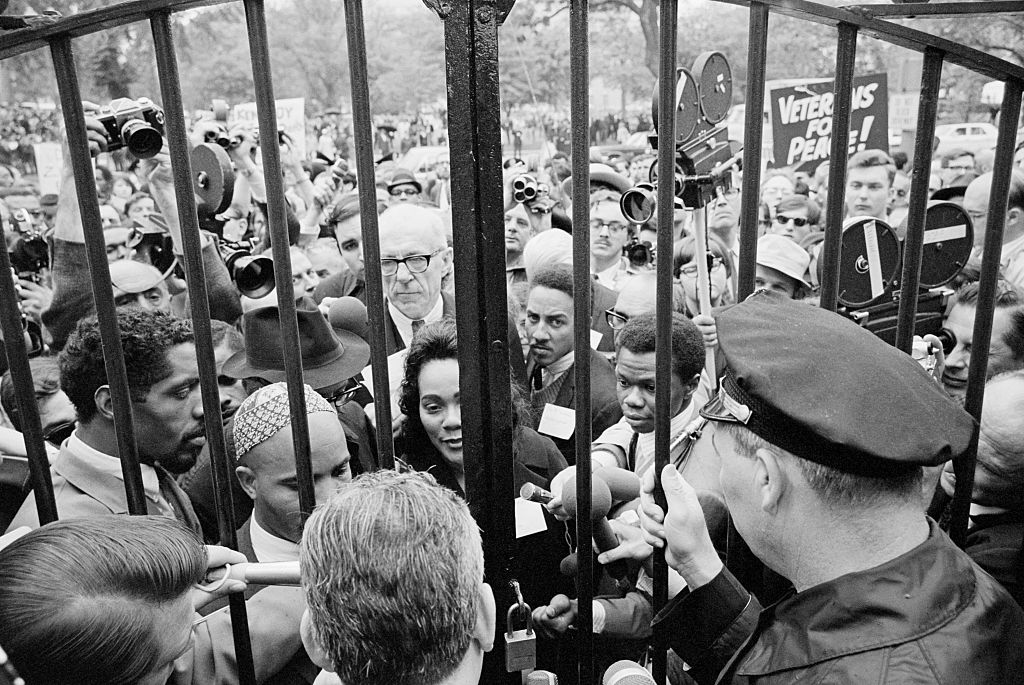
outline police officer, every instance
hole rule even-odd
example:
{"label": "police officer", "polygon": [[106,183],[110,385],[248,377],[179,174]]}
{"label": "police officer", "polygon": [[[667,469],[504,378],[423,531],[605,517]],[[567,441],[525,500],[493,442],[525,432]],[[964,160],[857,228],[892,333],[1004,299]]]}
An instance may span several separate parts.
{"label": "police officer", "polygon": [[871,682],[876,683],[939,682],[976,683],[1019,682],[1024,668],[1024,614],[997,583],[951,543],[924,514],[920,488],[922,466],[940,464],[965,452],[974,426],[972,418],[945,396],[940,387],[910,358],[837,314],[760,292],[744,302],[722,310],[717,319],[719,345],[726,370],[721,391],[700,413],[717,424],[713,441],[721,457],[721,486],[736,527],[753,552],[771,569],[790,580],[796,590],[765,611],[725,568],[712,547],[694,490],[668,465],[661,475],[668,503],[667,515],[653,502],[654,470],[645,477],[641,520],[649,543],[664,547],[668,563],[688,585],[653,621],[699,683]]}

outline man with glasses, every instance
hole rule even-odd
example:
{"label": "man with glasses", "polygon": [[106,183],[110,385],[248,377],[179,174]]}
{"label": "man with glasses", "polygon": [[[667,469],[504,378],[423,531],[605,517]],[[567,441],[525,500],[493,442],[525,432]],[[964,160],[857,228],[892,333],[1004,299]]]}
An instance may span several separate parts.
{"label": "man with glasses", "polygon": [[[656,274],[651,271],[634,275],[627,279],[618,294],[614,307],[605,311],[606,320],[609,326],[615,333],[616,338],[631,318],[644,314],[652,314],[656,311],[657,289],[657,281]],[[681,314],[685,314],[685,305],[679,288],[673,288],[673,310]]]}
{"label": "man with glasses", "polygon": [[452,268],[452,251],[448,246],[442,221],[435,210],[407,204],[392,205],[379,218],[380,263],[385,297],[384,327],[386,350],[389,355],[408,346],[414,334],[422,325],[439,320],[447,315],[454,316],[454,296],[442,291],[442,280]]}
{"label": "man with glasses", "polygon": [[[1003,277],[1018,287],[1024,288],[1024,173],[1015,169],[1011,173],[1006,215],[1004,221],[1002,248],[1000,256],[1000,261]],[[987,222],[987,218],[993,174],[989,172],[972,181],[966,190],[963,205],[973,224],[974,248],[971,259],[980,259],[984,245]]]}
{"label": "man with glasses", "polygon": [[976,164],[974,154],[965,150],[953,150],[944,157],[944,165],[942,171],[942,178],[944,185],[950,185],[958,177],[971,172],[975,172]]}
{"label": "man with glasses", "polygon": [[617,197],[609,191],[598,191],[591,195],[590,206],[590,232],[591,272],[599,283],[613,290],[619,290],[630,272],[628,260],[623,256],[623,252],[633,233],[633,229],[622,214]]}
{"label": "man with glasses", "polygon": [[393,206],[402,203],[419,203],[421,196],[422,186],[411,171],[399,168],[394,170],[392,177],[387,186],[388,192],[391,198],[390,203]]}

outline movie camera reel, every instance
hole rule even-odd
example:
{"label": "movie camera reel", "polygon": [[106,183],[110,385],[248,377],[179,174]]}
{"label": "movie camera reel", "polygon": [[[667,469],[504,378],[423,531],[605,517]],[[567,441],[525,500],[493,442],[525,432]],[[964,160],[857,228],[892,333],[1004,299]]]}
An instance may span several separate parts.
{"label": "movie camera reel", "polygon": [[[900,299],[904,296],[900,288],[904,245],[890,225],[871,216],[847,217],[843,228],[839,266],[838,311],[890,344],[895,344]],[[945,286],[953,280],[968,261],[973,244],[973,226],[967,213],[958,205],[952,202],[930,201],[926,210],[924,242],[914,331],[916,335],[941,334],[946,304],[952,290]],[[817,268],[820,281],[823,266],[819,258]]]}
{"label": "movie camera reel", "polygon": [[[677,70],[674,146],[676,150],[674,192],[688,209],[703,207],[714,198],[719,190],[728,190],[731,185],[730,168],[742,158],[732,153],[725,122],[731,106],[733,82],[728,60],[721,52],[711,51],[698,56],[691,70],[682,67]],[[620,206],[627,220],[636,224],[647,223],[656,213],[657,165],[655,160],[649,171],[650,183],[639,184],[622,195]],[[659,149],[659,98],[657,84],[651,106],[655,132],[650,138],[652,148]]]}
{"label": "movie camera reel", "polygon": [[215,217],[228,209],[231,203],[235,181],[235,173],[230,159],[224,148],[215,142],[207,142],[195,146],[190,154],[193,184],[201,227],[219,233],[219,227],[212,228],[212,224],[218,223]]}

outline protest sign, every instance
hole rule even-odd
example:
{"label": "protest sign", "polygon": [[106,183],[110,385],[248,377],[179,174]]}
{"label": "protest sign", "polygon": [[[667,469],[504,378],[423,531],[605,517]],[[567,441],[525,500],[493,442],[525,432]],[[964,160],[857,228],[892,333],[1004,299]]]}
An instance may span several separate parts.
{"label": "protest sign", "polygon": [[38,180],[39,189],[41,194],[59,194],[63,170],[63,157],[60,143],[51,142],[33,144]]}
{"label": "protest sign", "polygon": [[[832,80],[824,80],[790,87],[775,88],[770,91],[774,161],[776,167],[793,166],[800,170],[811,172],[822,162],[829,158],[834,97]],[[880,149],[888,152],[888,105],[887,76],[883,73],[854,78],[850,132],[850,154],[865,149]]]}
{"label": "protest sign", "polygon": [[[304,110],[304,98],[276,99],[276,108],[278,127],[290,136],[294,148],[301,159],[306,159],[306,126]],[[232,109],[231,123],[247,123],[254,129],[258,127],[256,104],[251,102],[237,105]]]}

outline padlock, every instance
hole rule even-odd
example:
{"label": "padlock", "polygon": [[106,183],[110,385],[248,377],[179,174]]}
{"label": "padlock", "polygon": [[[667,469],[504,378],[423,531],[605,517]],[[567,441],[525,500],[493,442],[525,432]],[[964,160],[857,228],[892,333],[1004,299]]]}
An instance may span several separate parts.
{"label": "padlock", "polygon": [[[507,615],[507,627],[505,635],[506,649],[506,669],[508,673],[534,669],[536,665],[536,635],[533,629],[532,611],[528,604],[517,604],[511,606]],[[526,614],[526,630],[513,630],[513,614],[522,607]]]}

